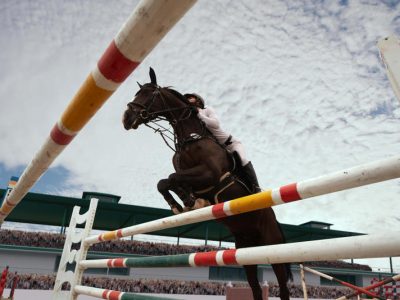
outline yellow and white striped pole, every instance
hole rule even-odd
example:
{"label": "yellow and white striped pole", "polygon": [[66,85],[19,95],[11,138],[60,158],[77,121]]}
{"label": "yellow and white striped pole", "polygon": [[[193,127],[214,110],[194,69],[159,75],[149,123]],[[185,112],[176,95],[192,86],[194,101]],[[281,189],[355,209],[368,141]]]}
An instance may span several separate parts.
{"label": "yellow and white striped pole", "polygon": [[120,85],[143,60],[166,34],[194,4],[197,0],[142,0],[125,23],[98,62],[96,67],[89,75],[65,110],[60,119],[51,131],[50,135],[34,158],[24,171],[14,189],[4,201],[0,209],[0,225],[27,193],[56,158],[72,140]]}
{"label": "yellow and white striped pole", "polygon": [[139,234],[144,234],[156,231],[210,220],[217,219],[266,208],[278,205],[285,204],[335,192],[358,187],[397,178],[400,178],[400,155],[357,166],[332,173],[263,191],[258,193],[187,212],[180,214],[159,219],[91,236],[85,239],[85,244],[90,245],[106,241],[109,241]]}

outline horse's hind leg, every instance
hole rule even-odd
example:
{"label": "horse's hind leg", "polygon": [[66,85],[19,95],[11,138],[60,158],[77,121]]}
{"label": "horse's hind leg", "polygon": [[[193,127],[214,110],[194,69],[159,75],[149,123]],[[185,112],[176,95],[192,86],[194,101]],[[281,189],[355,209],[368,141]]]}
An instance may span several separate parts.
{"label": "horse's hind leg", "polygon": [[245,270],[248,282],[252,291],[254,300],[263,300],[262,293],[262,289],[259,283],[257,274],[257,265],[245,265],[247,266],[243,266]]}
{"label": "horse's hind leg", "polygon": [[[269,245],[284,243],[285,239],[282,231],[280,225],[276,219],[275,214],[271,207],[260,212],[262,217],[263,222],[262,239],[261,243]],[[290,264],[273,264],[272,266],[278,282],[280,290],[280,300],[289,300],[289,290],[287,286],[287,283],[292,276],[290,269]]]}
{"label": "horse's hind leg", "polygon": [[178,214],[182,212],[183,212],[182,206],[177,202],[176,201],[169,191],[170,187],[170,184],[168,179],[163,179],[158,182],[157,187],[158,191],[162,194],[164,198],[171,208],[174,214]]}
{"label": "horse's hind leg", "polygon": [[[263,300],[262,295],[262,289],[258,280],[257,265],[246,265],[242,267],[244,267],[249,285],[252,291],[254,300]],[[236,245],[237,249],[246,247],[255,246],[254,243],[254,237],[249,236],[251,235],[246,236],[242,234],[238,234],[240,235],[235,235]]]}
{"label": "horse's hind leg", "polygon": [[287,284],[288,279],[287,268],[286,264],[272,264],[272,267],[277,278],[280,290],[280,299],[283,300],[289,300],[290,298],[290,293]]}

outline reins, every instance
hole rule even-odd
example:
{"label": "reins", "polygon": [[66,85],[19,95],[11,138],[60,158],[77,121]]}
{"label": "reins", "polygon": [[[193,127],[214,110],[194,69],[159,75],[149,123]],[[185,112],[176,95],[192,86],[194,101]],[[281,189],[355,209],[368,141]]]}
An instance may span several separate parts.
{"label": "reins", "polygon": [[[136,106],[140,108],[139,115],[142,120],[144,125],[154,130],[155,133],[159,133],[163,140],[166,145],[174,152],[178,152],[181,148],[186,143],[186,139],[183,143],[178,140],[178,137],[176,132],[178,124],[183,121],[189,119],[192,115],[192,107],[177,95],[176,94],[177,98],[183,102],[185,102],[186,106],[179,107],[169,108],[165,96],[161,87],[156,86],[148,105],[144,105],[139,103],[132,102],[127,105],[131,107]],[[163,105],[163,109],[157,111],[149,112],[149,110],[155,102],[158,96],[161,100]],[[173,130],[158,123],[161,121],[168,121],[173,128]],[[182,111],[177,117],[173,112],[178,112]],[[170,118],[163,116],[163,114],[169,114]],[[172,142],[175,146],[170,146]]]}

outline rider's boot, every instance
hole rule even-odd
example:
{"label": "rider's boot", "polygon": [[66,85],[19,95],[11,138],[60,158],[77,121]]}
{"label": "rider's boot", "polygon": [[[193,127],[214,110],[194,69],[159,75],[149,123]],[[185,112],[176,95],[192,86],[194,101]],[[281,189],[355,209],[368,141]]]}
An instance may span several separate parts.
{"label": "rider's boot", "polygon": [[256,174],[253,166],[251,162],[249,162],[244,166],[242,166],[242,170],[247,180],[250,184],[251,185],[250,187],[252,191],[256,193],[261,192],[261,188],[260,188]]}

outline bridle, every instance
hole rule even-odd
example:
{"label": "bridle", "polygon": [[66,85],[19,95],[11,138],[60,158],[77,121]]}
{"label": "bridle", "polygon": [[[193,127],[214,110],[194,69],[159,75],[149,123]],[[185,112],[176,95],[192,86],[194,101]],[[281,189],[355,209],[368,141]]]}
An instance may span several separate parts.
{"label": "bridle", "polygon": [[[190,106],[186,105],[181,107],[169,108],[161,87],[157,86],[154,90],[150,99],[146,104],[137,103],[133,101],[127,104],[130,109],[135,111],[134,107],[136,106],[140,108],[138,115],[143,123],[147,123],[157,119],[169,121],[173,125],[178,123],[181,121],[188,119],[191,115],[192,110]],[[156,111],[149,111],[154,104],[158,96],[162,102],[163,109]],[[172,113],[176,111],[182,111],[182,113],[177,117]],[[166,113],[170,113],[170,119],[161,115]],[[179,100],[184,101],[178,97]]]}
{"label": "bridle", "polygon": [[[169,108],[161,87],[157,85],[148,101],[144,104],[132,102],[128,103],[129,109],[135,111],[140,119],[141,123],[155,131],[153,132],[159,133],[168,147],[175,152],[178,145],[178,139],[175,131],[165,127],[158,122],[165,121],[169,122],[174,129],[176,128],[179,123],[190,118],[193,112],[192,108],[188,105],[173,108]],[[162,109],[157,111],[149,111],[155,102],[158,96],[162,103]],[[177,116],[173,113],[181,111],[181,113]],[[173,148],[168,141],[175,143]],[[177,96],[178,99],[187,104],[184,100]],[[136,96],[140,93],[140,89],[136,95]],[[169,117],[164,116],[169,113]],[[140,109],[135,109],[136,106]]]}

